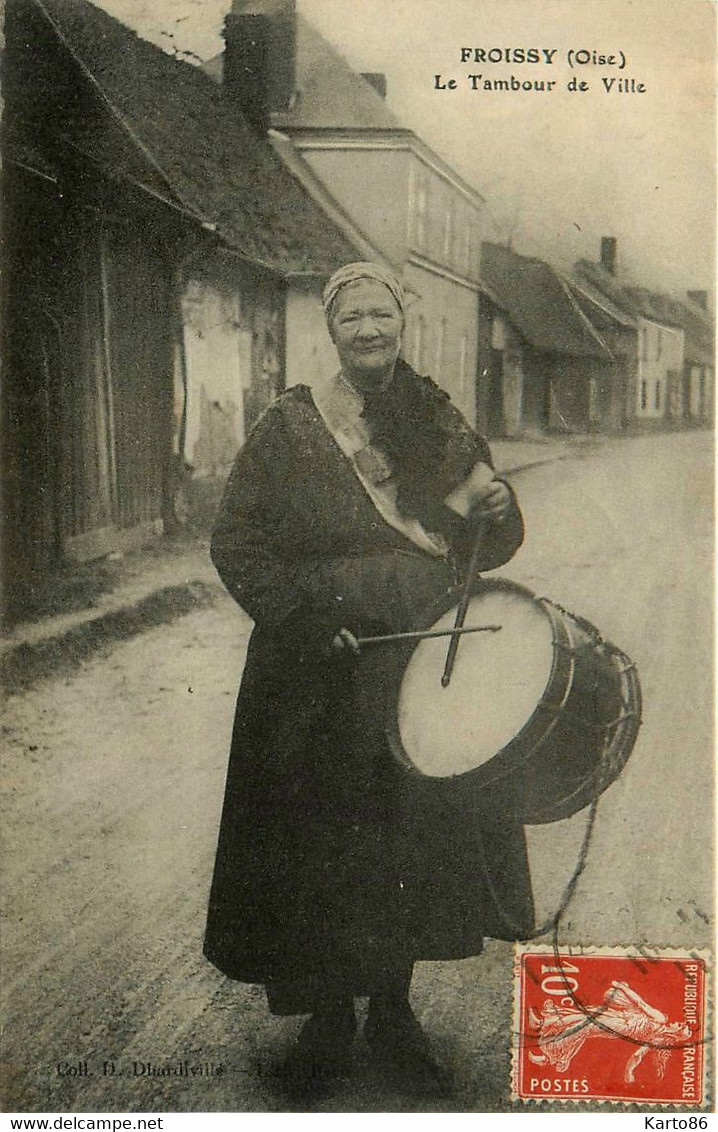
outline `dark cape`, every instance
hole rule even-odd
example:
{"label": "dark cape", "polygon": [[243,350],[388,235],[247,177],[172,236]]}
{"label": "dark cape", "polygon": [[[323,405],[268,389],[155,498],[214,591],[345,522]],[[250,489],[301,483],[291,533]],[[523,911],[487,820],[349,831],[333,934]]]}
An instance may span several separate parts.
{"label": "dark cape", "polygon": [[[255,621],[239,693],[205,939],[205,955],[230,978],[267,985],[272,1009],[282,1013],[305,1012],[317,993],[366,994],[388,968],[414,959],[456,959],[480,953],[484,935],[513,939],[531,933],[533,912],[524,837],[508,793],[464,799],[457,814],[455,798],[420,788],[392,756],[383,738],[382,713],[390,710],[382,666],[391,663],[386,650],[367,650],[358,663],[330,651],[331,636],[342,625],[360,636],[414,629],[431,603],[442,600],[461,581],[471,544],[471,527],[441,503],[477,461],[492,462],[488,445],[471,430],[440,389],[399,361],[389,401],[364,406],[374,439],[389,455],[400,482],[399,506],[445,536],[453,550],[449,559],[432,557],[384,521],[325,425],[306,386],[290,388],[261,418],[238,456],[226,489],[212,539],[212,558],[230,594]],[[513,508],[503,523],[491,525],[479,569],[488,571],[510,559],[523,539],[523,523],[512,492]]]}

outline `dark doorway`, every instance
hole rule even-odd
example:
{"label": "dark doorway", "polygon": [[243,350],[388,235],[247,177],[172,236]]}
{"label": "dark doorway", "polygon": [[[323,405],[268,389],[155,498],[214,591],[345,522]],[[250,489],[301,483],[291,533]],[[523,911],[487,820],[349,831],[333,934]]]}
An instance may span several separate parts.
{"label": "dark doorway", "polygon": [[487,431],[489,436],[503,436],[505,432],[505,422],[503,388],[503,352],[495,349],[490,349],[486,374],[487,388],[486,414],[487,420]]}

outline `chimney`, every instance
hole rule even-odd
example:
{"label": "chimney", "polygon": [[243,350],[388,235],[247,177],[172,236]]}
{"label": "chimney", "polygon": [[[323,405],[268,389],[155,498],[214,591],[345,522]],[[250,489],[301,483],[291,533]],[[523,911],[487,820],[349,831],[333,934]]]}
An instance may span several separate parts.
{"label": "chimney", "polygon": [[385,73],[372,72],[366,73],[362,72],[362,78],[379,94],[382,99],[386,99],[387,87],[387,82]]}
{"label": "chimney", "polygon": [[708,309],[708,295],[706,290],[687,290],[687,298],[707,312]]}
{"label": "chimney", "polygon": [[602,267],[611,274],[615,276],[617,255],[617,240],[613,237],[601,237],[600,263]]}
{"label": "chimney", "polygon": [[225,44],[223,71],[223,87],[227,97],[236,103],[255,132],[262,134],[266,133],[270,125],[268,78],[269,37],[266,17],[259,15],[247,15],[237,16],[231,13],[226,16],[224,32]]}
{"label": "chimney", "polygon": [[257,132],[265,133],[271,123],[271,113],[288,110],[294,93],[296,82],[296,21],[295,0],[234,0],[231,12],[226,16],[224,33],[225,43],[223,71],[223,86],[227,97],[234,100]]}

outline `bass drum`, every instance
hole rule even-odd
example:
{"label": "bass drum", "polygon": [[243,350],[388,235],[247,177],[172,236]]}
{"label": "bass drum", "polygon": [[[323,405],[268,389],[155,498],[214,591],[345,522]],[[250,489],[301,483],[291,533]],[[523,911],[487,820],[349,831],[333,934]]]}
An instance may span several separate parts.
{"label": "bass drum", "polygon": [[[429,638],[399,651],[392,669],[384,668],[385,679],[393,671],[394,687],[386,690],[394,707],[385,730],[392,753],[406,771],[442,791],[475,796],[498,786],[509,788],[524,824],[540,824],[566,819],[588,805],[617,778],[633,749],[641,723],[641,690],[634,663],[621,651],[602,638],[595,626],[508,580],[478,580],[466,616],[465,626],[495,626],[487,631],[462,634],[449,686],[440,683],[450,637]],[[457,597],[455,593],[431,611],[422,629],[451,629],[455,623]]]}

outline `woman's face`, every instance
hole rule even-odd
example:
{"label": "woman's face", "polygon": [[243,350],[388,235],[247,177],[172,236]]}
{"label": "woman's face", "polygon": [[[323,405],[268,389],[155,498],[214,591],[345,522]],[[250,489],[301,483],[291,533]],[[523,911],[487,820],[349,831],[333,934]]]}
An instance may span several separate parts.
{"label": "woman's face", "polygon": [[370,279],[360,279],[341,288],[333,304],[329,321],[329,332],[338,352],[344,374],[350,379],[354,378],[366,385],[382,384],[391,375],[399,352],[404,323],[403,315],[391,292],[381,282]]}

